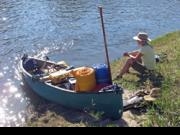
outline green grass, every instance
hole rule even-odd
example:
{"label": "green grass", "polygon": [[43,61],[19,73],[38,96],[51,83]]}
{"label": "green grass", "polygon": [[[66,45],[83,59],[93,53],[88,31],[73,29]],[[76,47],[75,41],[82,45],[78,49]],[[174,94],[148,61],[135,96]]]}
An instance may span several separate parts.
{"label": "green grass", "polygon": [[[160,99],[155,102],[153,106],[149,107],[148,113],[147,114],[148,118],[147,121],[145,121],[143,126],[180,126],[180,31],[175,32],[167,34],[154,40],[151,44],[153,45],[156,53],[159,54],[167,54],[167,57],[163,62],[156,65],[156,71],[160,73],[163,77],[162,84],[158,87],[161,87],[162,93],[162,95]],[[154,87],[151,81],[148,80],[142,84],[138,84],[138,77],[135,76],[137,75],[128,74],[123,77],[123,79],[113,81],[121,85],[125,88],[123,89],[134,90],[140,89],[142,88],[149,89],[152,87]],[[112,63],[112,75],[114,78],[116,74],[121,68],[126,59],[122,58]]]}

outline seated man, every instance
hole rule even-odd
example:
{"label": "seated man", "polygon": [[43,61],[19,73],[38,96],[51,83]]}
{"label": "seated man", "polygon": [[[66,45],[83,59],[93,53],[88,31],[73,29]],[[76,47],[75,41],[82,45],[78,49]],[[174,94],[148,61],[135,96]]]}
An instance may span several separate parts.
{"label": "seated man", "polygon": [[138,45],[139,45],[140,49],[136,51],[130,52],[128,52],[124,53],[124,56],[128,56],[129,58],[126,62],[119,74],[117,75],[116,79],[121,78],[124,74],[129,72],[129,68],[131,67],[135,70],[142,74],[146,73],[146,71],[151,70],[149,71],[154,70],[155,66],[155,59],[153,47],[150,45],[149,45],[148,41],[151,41],[148,37],[147,33],[141,32],[139,32],[137,36],[133,37],[134,40],[136,40]]}

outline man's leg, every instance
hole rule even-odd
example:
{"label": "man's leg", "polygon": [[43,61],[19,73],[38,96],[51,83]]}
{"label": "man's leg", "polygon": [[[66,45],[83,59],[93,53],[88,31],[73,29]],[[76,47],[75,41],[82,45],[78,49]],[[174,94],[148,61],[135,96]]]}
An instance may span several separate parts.
{"label": "man's leg", "polygon": [[117,78],[121,78],[125,73],[129,72],[129,68],[133,65],[134,59],[130,58],[126,61],[126,62],[122,69],[121,70],[119,75],[117,75]]}

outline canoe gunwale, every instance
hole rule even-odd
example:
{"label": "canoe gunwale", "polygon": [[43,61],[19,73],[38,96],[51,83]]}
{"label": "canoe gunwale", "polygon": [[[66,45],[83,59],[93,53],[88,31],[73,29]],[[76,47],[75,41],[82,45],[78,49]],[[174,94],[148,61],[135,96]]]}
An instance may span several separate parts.
{"label": "canoe gunwale", "polygon": [[[40,81],[39,78],[37,78],[35,79],[32,74],[29,73],[23,66],[23,60],[21,60],[20,65],[20,69],[22,73],[22,74],[26,74],[26,77],[27,75],[30,79],[31,77],[34,82],[37,81],[40,83],[47,85],[55,89],[60,90],[64,90],[62,91],[78,94],[94,94],[109,93],[114,93],[118,94],[119,93],[123,93],[123,89],[116,84],[110,85],[103,88],[98,91],[81,92],[77,92],[73,90],[63,88],[56,85],[51,84],[45,81]],[[39,61],[46,62],[54,64],[57,64],[51,61],[43,61],[43,60],[31,57],[28,57]]]}

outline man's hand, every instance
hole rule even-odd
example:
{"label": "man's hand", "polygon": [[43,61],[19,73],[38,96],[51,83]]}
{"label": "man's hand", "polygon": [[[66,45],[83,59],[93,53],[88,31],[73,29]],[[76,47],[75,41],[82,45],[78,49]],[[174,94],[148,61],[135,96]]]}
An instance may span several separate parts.
{"label": "man's hand", "polygon": [[135,59],[135,58],[137,58],[130,53],[126,52],[122,55],[125,56]]}

